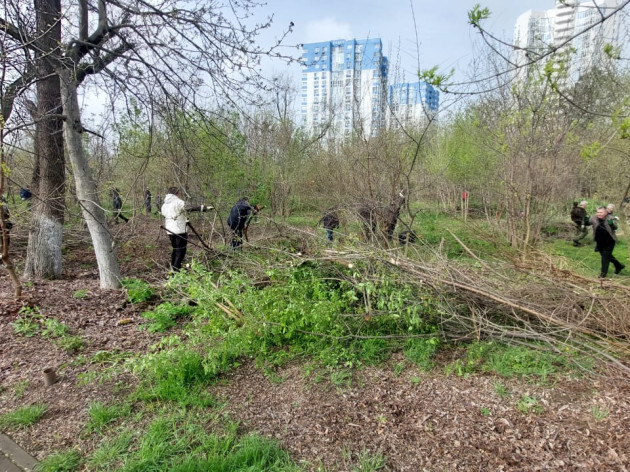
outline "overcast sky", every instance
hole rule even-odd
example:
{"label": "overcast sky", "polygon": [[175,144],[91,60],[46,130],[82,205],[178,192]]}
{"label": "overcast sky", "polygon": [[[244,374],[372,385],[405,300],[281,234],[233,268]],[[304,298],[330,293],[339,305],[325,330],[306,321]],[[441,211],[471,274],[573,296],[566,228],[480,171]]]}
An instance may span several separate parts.
{"label": "overcast sky", "polygon": [[[445,71],[456,68],[456,78],[461,79],[466,76],[466,70],[473,57],[473,43],[480,37],[467,22],[467,13],[477,2],[491,10],[491,16],[484,24],[486,28],[504,39],[512,40],[514,26],[518,16],[530,9],[539,10],[551,9],[556,5],[554,0],[436,0],[326,0],[314,1],[292,0],[267,0],[267,5],[260,11],[274,14],[273,34],[278,32],[292,21],[295,25],[293,34],[289,36],[287,43],[293,45],[304,43],[341,39],[381,38],[385,51],[389,58],[391,68],[400,65],[407,81],[414,81],[419,62],[420,69],[427,69],[436,66]],[[291,72],[298,76],[301,68],[295,65]],[[275,72],[286,70],[286,66],[276,65]],[[298,49],[288,49],[294,54],[299,55]],[[419,49],[416,41],[416,27]]]}

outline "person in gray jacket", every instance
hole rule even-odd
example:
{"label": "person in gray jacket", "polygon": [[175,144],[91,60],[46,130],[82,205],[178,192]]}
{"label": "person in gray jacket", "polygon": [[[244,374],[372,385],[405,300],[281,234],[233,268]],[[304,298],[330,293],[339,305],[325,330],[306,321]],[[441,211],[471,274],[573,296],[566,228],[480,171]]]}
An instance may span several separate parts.
{"label": "person in gray jacket", "polygon": [[589,219],[593,229],[593,236],[596,244],[595,251],[600,253],[601,259],[601,268],[599,277],[604,278],[607,276],[609,265],[611,262],[615,268],[615,274],[618,274],[626,267],[613,256],[613,252],[617,238],[615,234],[617,227],[614,219],[611,219],[606,207],[600,206],[597,210],[596,215]]}

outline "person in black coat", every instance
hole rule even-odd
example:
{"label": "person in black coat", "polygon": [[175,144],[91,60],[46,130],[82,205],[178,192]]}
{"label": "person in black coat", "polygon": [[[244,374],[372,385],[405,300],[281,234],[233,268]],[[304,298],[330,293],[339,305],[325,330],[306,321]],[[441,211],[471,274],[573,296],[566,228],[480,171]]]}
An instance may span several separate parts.
{"label": "person in black coat", "polygon": [[112,191],[112,206],[115,213],[115,220],[117,224],[120,217],[124,222],[128,222],[128,218],[125,217],[122,213],[122,201],[118,189],[114,188]]}
{"label": "person in black coat", "polygon": [[615,274],[618,274],[626,267],[613,256],[613,252],[617,238],[615,234],[616,227],[615,220],[610,217],[606,207],[602,206],[597,209],[596,215],[591,218],[590,223],[593,228],[593,236],[596,244],[595,251],[600,253],[601,259],[601,268],[599,278],[606,278],[610,262],[615,266]]}
{"label": "person in black coat", "polygon": [[583,201],[578,204],[577,202],[573,202],[573,207],[570,214],[571,219],[574,224],[576,228],[576,232],[573,241],[574,246],[581,246],[581,240],[586,236],[588,231],[586,227],[590,224],[587,217],[586,208],[588,203],[587,201]]}
{"label": "person in black coat", "polygon": [[256,210],[250,205],[248,197],[244,197],[235,203],[230,212],[227,222],[228,225],[233,232],[231,243],[232,250],[242,245],[243,241],[243,230],[245,227],[251,214]]}
{"label": "person in black coat", "polygon": [[151,214],[152,200],[152,196],[150,190],[147,188],[144,194],[144,201],[145,209],[147,214]]}
{"label": "person in black coat", "polygon": [[333,242],[333,231],[340,226],[340,221],[335,209],[331,208],[326,210],[322,217],[318,223],[321,223],[323,227],[326,231],[326,234],[328,241]]}

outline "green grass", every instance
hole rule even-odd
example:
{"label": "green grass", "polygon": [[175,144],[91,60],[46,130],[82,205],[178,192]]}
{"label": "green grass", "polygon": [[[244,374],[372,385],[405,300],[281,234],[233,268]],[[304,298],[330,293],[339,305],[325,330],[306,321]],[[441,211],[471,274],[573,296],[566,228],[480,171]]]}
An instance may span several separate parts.
{"label": "green grass", "polygon": [[426,371],[430,370],[434,366],[433,358],[440,345],[440,339],[432,337],[430,338],[413,338],[408,340],[403,351],[406,358],[415,364],[419,369]]}
{"label": "green grass", "polygon": [[85,343],[84,339],[79,335],[64,335],[54,341],[57,346],[68,353],[73,353],[80,350],[84,347]]}
{"label": "green grass", "polygon": [[0,416],[0,428],[4,428],[19,429],[27,427],[36,423],[43,417],[47,410],[47,406],[43,404],[39,403],[38,404],[21,407],[14,411]]}
{"label": "green grass", "polygon": [[82,460],[81,454],[76,450],[72,449],[67,451],[53,454],[48,456],[35,467],[35,471],[40,472],[72,472],[78,470]]}
{"label": "green grass", "polygon": [[501,382],[496,380],[493,384],[495,392],[500,398],[506,398],[506,397],[510,396],[510,392],[508,388]]}
{"label": "green grass", "polygon": [[476,342],[469,345],[466,349],[466,354],[447,366],[446,370],[447,374],[453,373],[459,376],[466,376],[478,372],[492,372],[507,377],[529,377],[544,380],[549,376],[561,372],[570,372],[574,366],[568,362],[567,356],[551,353],[533,344],[529,347],[525,346],[511,346],[493,342]]}
{"label": "green grass", "polygon": [[543,407],[538,404],[538,400],[536,397],[532,397],[525,394],[522,394],[516,406],[518,411],[524,414],[528,414],[532,412],[539,414],[543,412]]}
{"label": "green grass", "polygon": [[120,434],[112,438],[106,438],[101,442],[99,446],[91,455],[86,462],[87,470],[104,471],[112,471],[116,470],[118,465],[126,459],[135,434],[130,431],[125,431]]}
{"label": "green grass", "polygon": [[229,428],[222,436],[203,429],[209,418],[196,410],[175,412],[157,411],[157,417],[146,426],[142,434],[135,434],[129,431],[122,431],[117,437],[104,439],[101,444],[87,460],[88,470],[101,471],[117,470],[122,472],[141,471],[195,472],[210,471],[237,471],[259,472],[267,471],[290,472],[300,470],[290,459],[288,454],[274,442],[255,435],[238,437],[235,432],[236,428]]}
{"label": "green grass", "polygon": [[608,418],[610,413],[609,409],[605,407],[602,407],[598,405],[595,405],[591,407],[591,414],[595,420],[600,421],[602,421]]}
{"label": "green grass", "polygon": [[365,450],[364,450],[357,454],[356,455],[356,464],[352,467],[351,472],[373,472],[386,469],[386,457],[379,454],[372,454]]}
{"label": "green grass", "polygon": [[[541,246],[543,251],[559,258],[557,262],[560,268],[569,270],[583,276],[594,278],[598,276],[600,271],[601,258],[599,253],[594,251],[595,244],[590,233],[587,237],[583,239],[583,246],[579,247],[573,246],[571,238],[566,239],[562,237],[550,239],[546,240]],[[629,250],[628,244],[625,238],[620,237],[615,246],[614,254],[617,259],[624,264],[627,265]],[[611,264],[608,275],[610,277],[626,277],[630,275],[630,271],[627,269],[618,276],[614,275],[614,268]]]}
{"label": "green grass", "polygon": [[87,297],[88,293],[89,292],[85,289],[79,289],[74,292],[72,296],[77,299],[83,299]]}
{"label": "green grass", "polygon": [[130,415],[131,410],[130,406],[125,404],[121,405],[106,405],[99,402],[89,404],[88,411],[89,420],[86,427],[88,431],[101,432],[109,425],[119,419]]}

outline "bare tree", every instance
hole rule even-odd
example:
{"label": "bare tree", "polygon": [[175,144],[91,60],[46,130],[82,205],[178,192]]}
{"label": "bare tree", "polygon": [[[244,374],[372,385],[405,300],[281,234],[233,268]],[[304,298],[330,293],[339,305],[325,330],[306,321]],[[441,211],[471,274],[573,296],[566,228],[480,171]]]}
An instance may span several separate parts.
{"label": "bare tree", "polygon": [[57,278],[61,276],[62,266],[61,252],[64,216],[65,174],[65,163],[63,145],[61,110],[61,95],[59,78],[55,73],[50,56],[59,57],[61,53],[59,46],[61,42],[61,23],[57,21],[61,6],[60,0],[34,0],[36,16],[36,34],[40,46],[35,52],[37,103],[30,106],[33,119],[35,123],[34,156],[35,163],[31,189],[34,198],[26,261],[24,273],[26,277]]}
{"label": "bare tree", "polygon": [[[89,77],[108,82],[108,90],[125,98],[134,97],[142,105],[150,105],[152,96],[156,91],[167,97],[178,97],[195,109],[211,99],[216,103],[230,103],[234,105],[255,100],[258,90],[264,87],[256,70],[262,55],[277,56],[274,49],[280,42],[264,50],[254,44],[257,33],[271,25],[271,18],[259,24],[251,19],[257,2],[246,0],[236,5],[218,3],[191,5],[187,2],[173,0],[157,5],[153,2],[141,0],[98,0],[95,5],[87,0],[76,0],[77,16],[68,15],[62,22],[62,54],[58,57],[52,53],[45,56],[60,78],[64,120],[63,131],[69,159],[72,166],[77,196],[92,238],[99,268],[102,288],[115,288],[119,286],[120,275],[103,209],[99,202],[97,188],[92,178],[82,143],[82,135],[86,130],[82,124],[77,89]],[[44,52],[48,49],[38,38],[5,21],[9,34],[27,50]],[[62,19],[61,5],[57,4],[56,18]]]}

